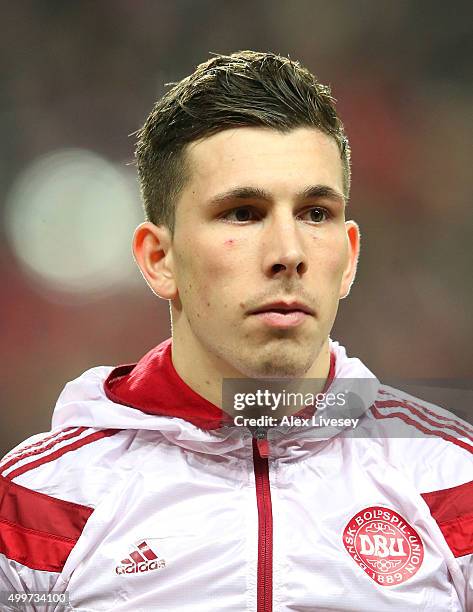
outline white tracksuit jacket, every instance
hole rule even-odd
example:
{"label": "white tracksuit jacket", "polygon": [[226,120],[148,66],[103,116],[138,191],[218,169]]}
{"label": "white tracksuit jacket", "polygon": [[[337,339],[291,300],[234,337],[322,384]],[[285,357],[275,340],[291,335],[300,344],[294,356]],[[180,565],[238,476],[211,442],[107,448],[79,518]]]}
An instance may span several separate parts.
{"label": "white tracksuit jacket", "polygon": [[51,432],[34,436],[9,453],[0,464],[0,610],[12,610],[5,593],[68,592],[70,604],[22,604],[21,610],[44,610],[202,612],[419,611],[458,612],[473,609],[473,427],[444,410],[382,385],[358,359],[350,359],[339,344],[331,342],[332,368],[330,391],[347,382],[342,379],[365,379],[362,392],[366,406],[355,435],[353,429],[322,428],[295,426],[270,428],[266,440],[256,440],[246,427],[236,427],[221,410],[195,393],[180,379],[172,365],[170,339],[148,353],[137,365],[93,368],[65,386],[55,408]]}

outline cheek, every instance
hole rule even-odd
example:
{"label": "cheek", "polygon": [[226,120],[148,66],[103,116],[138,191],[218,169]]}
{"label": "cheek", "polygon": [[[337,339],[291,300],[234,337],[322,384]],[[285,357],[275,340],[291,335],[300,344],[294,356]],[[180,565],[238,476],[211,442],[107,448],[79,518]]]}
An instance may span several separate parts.
{"label": "cheek", "polygon": [[192,244],[191,248],[177,257],[178,289],[185,309],[192,304],[191,308],[200,311],[202,315],[211,310],[228,308],[226,297],[238,275],[240,258],[235,253],[238,241],[233,238],[218,241],[209,239],[205,244]]}
{"label": "cheek", "polygon": [[345,240],[341,238],[329,241],[323,244],[320,242],[317,250],[313,255],[313,262],[314,278],[313,282],[316,292],[319,297],[320,301],[319,305],[327,314],[337,307],[339,301],[344,272],[346,267],[348,248]]}
{"label": "cheek", "polygon": [[234,275],[238,273],[248,256],[248,246],[246,241],[240,238],[232,237],[228,237],[225,239],[210,236],[204,248],[200,249],[200,257],[205,264],[209,271],[216,279],[231,280]]}
{"label": "cheek", "polygon": [[333,237],[329,240],[319,242],[317,238],[314,252],[313,254],[314,268],[322,272],[328,282],[339,282],[346,267],[348,255],[348,248],[345,236],[341,237]]}
{"label": "cheek", "polygon": [[340,281],[346,267],[347,259],[347,254],[346,249],[341,246],[339,250],[334,253],[331,262],[331,267],[333,275],[338,281]]}

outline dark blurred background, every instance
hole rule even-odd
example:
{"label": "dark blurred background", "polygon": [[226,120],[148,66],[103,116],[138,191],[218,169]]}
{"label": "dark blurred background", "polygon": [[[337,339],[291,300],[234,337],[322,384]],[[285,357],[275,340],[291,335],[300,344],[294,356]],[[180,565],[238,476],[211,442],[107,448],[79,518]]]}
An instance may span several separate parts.
{"label": "dark blurred background", "polygon": [[132,159],[135,139],[129,135],[139,127],[166,83],[183,78],[212,51],[224,53],[246,48],[279,52],[300,60],[324,82],[330,83],[351,141],[353,153],[353,184],[348,216],[358,220],[362,229],[362,256],[357,281],[348,300],[342,302],[333,336],[347,346],[349,354],[360,356],[379,377],[472,378],[472,279],[473,175],[471,162],[473,14],[471,2],[415,0],[273,0],[245,1],[175,0],[29,1],[1,3],[0,70],[0,196],[3,235],[0,244],[2,367],[0,430],[0,454],[33,433],[48,430],[55,401],[64,384],[92,366],[133,362],[170,334],[167,303],[156,298],[146,286],[132,260],[130,244],[133,229],[142,219]]}

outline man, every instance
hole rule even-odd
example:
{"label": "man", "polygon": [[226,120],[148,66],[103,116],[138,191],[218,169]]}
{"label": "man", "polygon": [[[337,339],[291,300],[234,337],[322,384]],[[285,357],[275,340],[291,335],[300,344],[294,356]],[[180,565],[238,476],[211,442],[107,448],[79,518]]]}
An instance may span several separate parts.
{"label": "man", "polygon": [[[347,357],[344,348],[329,339],[340,298],[347,296],[355,275],[359,249],[359,227],[344,217],[350,184],[350,149],[328,89],[298,63],[273,54],[245,52],[211,58],[157,102],[138,136],[137,159],[147,220],[136,229],[133,244],[135,258],[147,283],[158,296],[170,301],[173,336],[132,365],[94,368],[66,386],[57,403],[50,433],[32,438],[7,455],[1,463],[0,582],[4,609],[13,609],[14,594],[46,592],[49,597],[67,593],[73,610],[253,611],[326,610],[456,610],[473,610],[473,427],[448,412],[381,385],[359,360]],[[222,388],[229,379],[241,390],[250,381],[271,385],[274,378],[299,391],[309,382],[313,399],[300,405],[283,392],[263,394],[240,393],[244,406],[224,406]],[[348,396],[351,412],[341,413]]]}

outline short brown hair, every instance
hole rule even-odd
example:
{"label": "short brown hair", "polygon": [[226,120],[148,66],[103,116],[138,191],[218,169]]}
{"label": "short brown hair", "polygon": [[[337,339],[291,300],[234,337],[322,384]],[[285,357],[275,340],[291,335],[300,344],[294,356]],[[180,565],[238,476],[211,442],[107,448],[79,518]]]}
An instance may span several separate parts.
{"label": "short brown hair", "polygon": [[230,128],[255,126],[272,128],[284,132],[300,127],[315,127],[334,138],[339,148],[343,167],[345,195],[348,199],[350,184],[350,149],[343,125],[336,112],[330,88],[318,82],[317,78],[298,62],[276,54],[250,51],[242,51],[227,55],[216,55],[198,66],[193,73],[176,84],[156,103],[138,134],[136,157],[146,218],[156,224],[165,224],[174,232],[175,202],[186,181],[188,174],[185,161],[185,146],[192,142]]}

